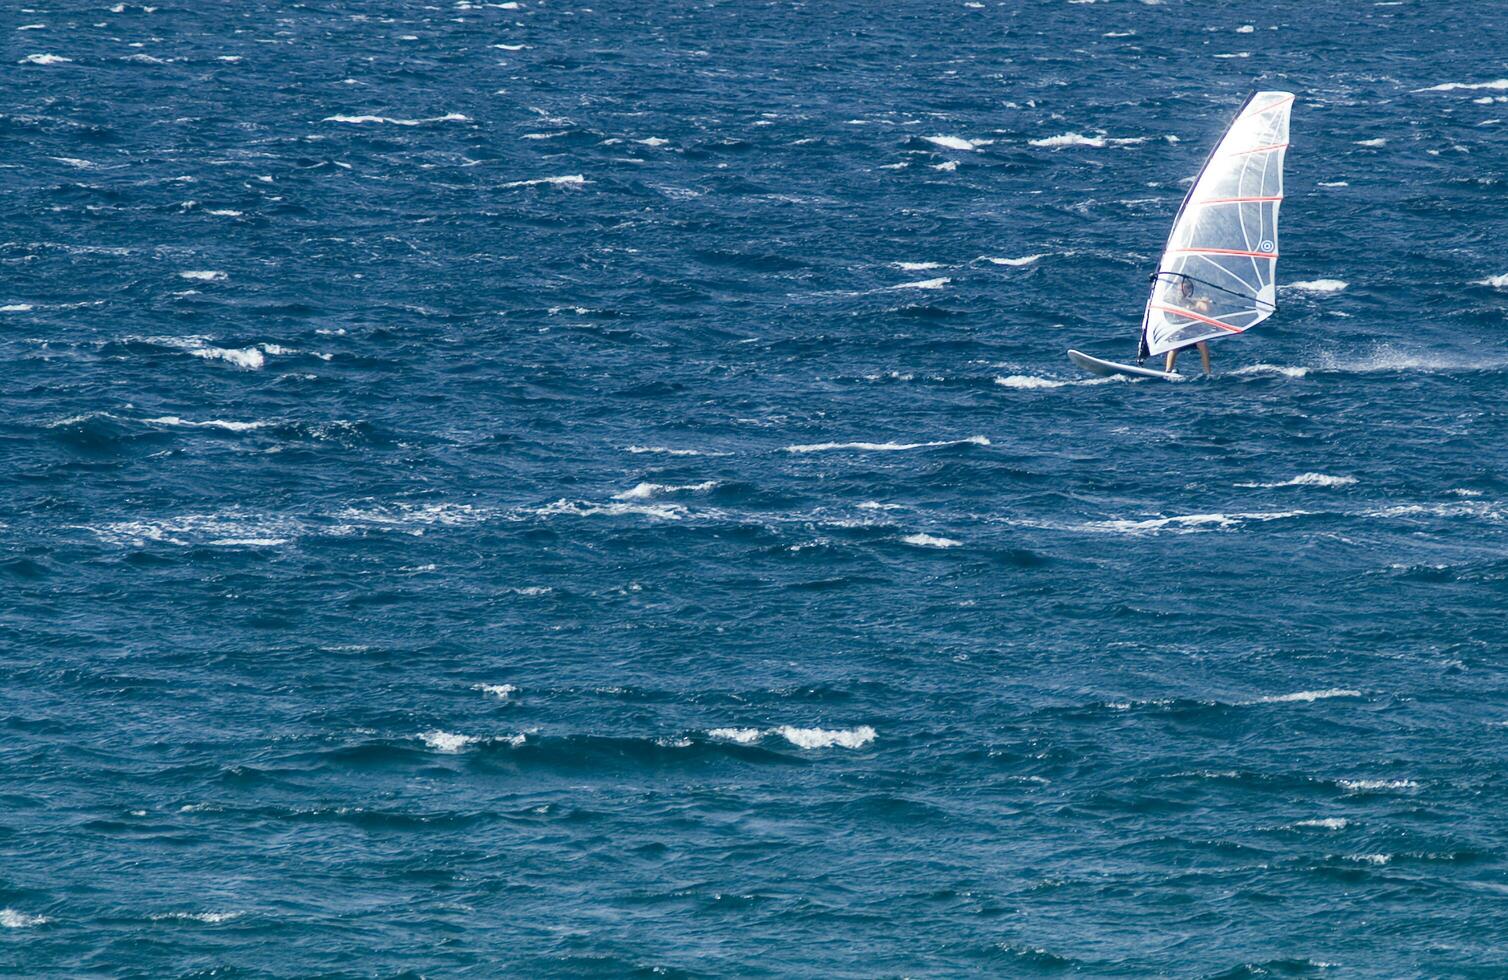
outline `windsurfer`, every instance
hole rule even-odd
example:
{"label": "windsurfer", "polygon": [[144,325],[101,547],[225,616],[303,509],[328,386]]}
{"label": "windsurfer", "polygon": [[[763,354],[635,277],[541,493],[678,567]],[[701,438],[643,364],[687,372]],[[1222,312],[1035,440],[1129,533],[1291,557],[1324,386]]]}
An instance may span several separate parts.
{"label": "windsurfer", "polygon": [[[1187,310],[1206,316],[1212,309],[1212,303],[1207,296],[1196,294],[1194,280],[1184,276],[1179,278],[1178,295],[1178,305]],[[1195,344],[1201,357],[1203,371],[1206,376],[1211,373],[1209,351],[1206,342],[1200,341]],[[1186,347],[1168,350],[1165,370],[1169,373],[1174,373],[1177,356],[1182,351]]]}

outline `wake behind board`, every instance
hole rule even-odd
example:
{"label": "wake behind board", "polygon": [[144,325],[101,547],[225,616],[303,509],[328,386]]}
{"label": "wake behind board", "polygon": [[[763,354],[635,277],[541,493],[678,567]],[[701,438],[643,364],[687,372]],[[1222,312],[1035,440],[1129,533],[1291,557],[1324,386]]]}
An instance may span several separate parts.
{"label": "wake behind board", "polygon": [[1077,366],[1095,375],[1104,376],[1126,375],[1127,376],[1153,378],[1171,381],[1184,380],[1184,376],[1174,372],[1167,372],[1114,362],[1093,357],[1071,348],[1067,353],[1070,360]]}

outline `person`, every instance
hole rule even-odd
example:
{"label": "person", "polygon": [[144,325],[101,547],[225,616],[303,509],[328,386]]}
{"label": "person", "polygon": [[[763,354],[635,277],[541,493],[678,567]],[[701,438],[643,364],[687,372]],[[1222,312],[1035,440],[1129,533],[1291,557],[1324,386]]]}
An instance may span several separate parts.
{"label": "person", "polygon": [[[1180,276],[1176,302],[1182,308],[1206,316],[1213,308],[1208,296],[1196,295],[1193,279]],[[1209,350],[1206,342],[1200,341],[1195,344],[1201,356],[1203,373],[1208,376],[1211,372]],[[1186,347],[1176,348],[1167,352],[1165,371],[1174,373],[1177,356],[1183,350],[1188,349]]]}

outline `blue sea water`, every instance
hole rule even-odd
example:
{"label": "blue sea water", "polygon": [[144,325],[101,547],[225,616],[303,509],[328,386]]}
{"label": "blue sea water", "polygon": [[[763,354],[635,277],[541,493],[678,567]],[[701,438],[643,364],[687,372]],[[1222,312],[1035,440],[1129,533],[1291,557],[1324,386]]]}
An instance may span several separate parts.
{"label": "blue sea water", "polygon": [[[1499,3],[778,2],[94,2],[10,8],[0,126],[0,965],[4,975],[164,977],[954,975],[1495,976],[1508,972],[1508,666],[1502,606],[1508,590],[1508,255],[1508,22]],[[1149,274],[1185,185],[1235,109],[1256,88],[1296,91],[1276,317],[1214,349],[1216,379],[1181,384],[1097,382],[1074,372],[1063,349],[1130,357]]]}

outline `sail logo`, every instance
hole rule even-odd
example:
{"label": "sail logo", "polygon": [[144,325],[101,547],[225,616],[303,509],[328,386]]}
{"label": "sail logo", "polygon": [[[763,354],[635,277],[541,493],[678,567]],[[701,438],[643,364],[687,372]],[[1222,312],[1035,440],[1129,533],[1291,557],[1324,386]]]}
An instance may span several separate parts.
{"label": "sail logo", "polygon": [[1275,247],[1274,241],[1269,240],[1263,240],[1258,246],[1260,251],[1264,253],[1269,253],[1273,251]]}

